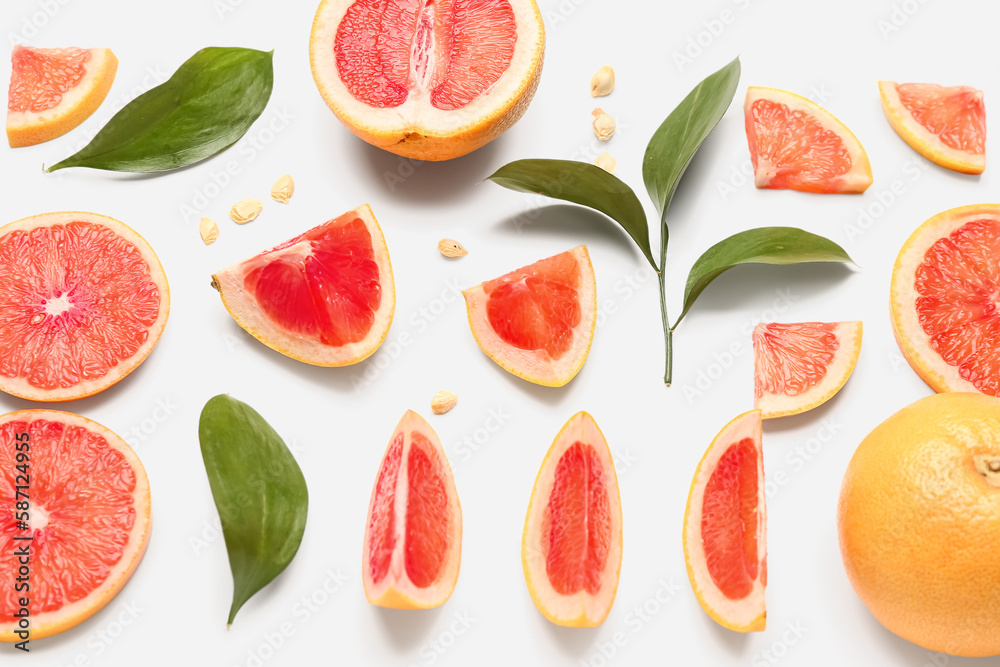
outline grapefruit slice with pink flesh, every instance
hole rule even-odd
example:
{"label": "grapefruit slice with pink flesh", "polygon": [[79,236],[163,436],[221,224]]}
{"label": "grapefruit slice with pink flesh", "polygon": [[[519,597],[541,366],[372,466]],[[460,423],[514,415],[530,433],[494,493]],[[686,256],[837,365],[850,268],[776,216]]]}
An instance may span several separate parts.
{"label": "grapefruit slice with pink flesh", "polygon": [[104,48],[87,49],[77,48],[46,49],[14,45],[12,52],[12,70],[9,90],[6,129],[10,147],[21,147],[41,143],[65,134],[86,120],[103,102],[115,78],[118,62],[111,50]]}
{"label": "grapefruit slice with pink flesh", "polygon": [[975,174],[983,173],[985,167],[986,115],[982,91],[968,86],[947,87],[935,84],[906,83],[902,84],[890,81],[879,81],[879,89],[884,111],[891,125],[902,138],[919,153],[936,164],[962,173]]}
{"label": "grapefruit slice with pink flesh", "polygon": [[914,370],[937,392],[953,391],[974,392],[1000,396],[1000,315],[996,305],[1000,287],[1000,204],[983,204],[953,208],[931,217],[913,232],[898,254],[892,273],[890,302],[893,330],[901,351]]}
{"label": "grapefruit slice with pink flesh", "polygon": [[529,593],[540,612],[551,622],[566,627],[595,627],[603,623],[612,608],[618,587],[622,555],[622,515],[619,488],[610,450],[602,433],[593,418],[585,411],[570,418],[557,435],[542,463],[531,494],[522,540],[522,564]]}
{"label": "grapefruit slice with pink flesh", "polygon": [[[145,553],[151,530],[150,489],[146,473],[136,454],[119,436],[97,423],[74,414],[48,410],[26,410],[0,416],[0,580],[9,583],[0,589],[0,642],[19,642],[29,638],[19,634],[20,597],[28,597],[30,640],[41,639],[72,628],[100,610],[125,586]],[[14,551],[28,545],[29,592],[14,590],[22,564]],[[19,525],[25,511],[27,526]],[[18,495],[19,486],[28,499]]]}
{"label": "grapefruit slice with pink flesh", "polygon": [[415,412],[407,410],[393,433],[379,469],[369,507],[363,547],[363,582],[366,595],[371,604],[398,609],[422,609],[440,606],[451,596],[456,584],[460,567],[462,531],[462,513],[451,470],[437,435],[429,424]]}
{"label": "grapefruit slice with pink flesh", "polygon": [[267,346],[293,359],[320,366],[343,366],[360,362],[375,352],[384,340],[391,324],[395,303],[394,283],[389,255],[381,229],[370,208],[364,205],[305,232],[275,247],[227,267],[213,276],[213,286],[220,291],[225,307],[240,326]]}
{"label": "grapefruit slice with pink flesh", "polygon": [[860,352],[862,337],[862,321],[827,323],[819,322],[758,324],[753,331],[755,400],[754,407],[760,409],[764,419],[798,414],[819,406],[834,396],[844,385],[854,370]]}
{"label": "grapefruit slice with pink flesh", "polygon": [[4,325],[0,330],[0,390],[19,397],[44,402],[73,400],[98,393],[122,379],[142,362],[158,342],[169,313],[169,289],[163,270],[153,250],[138,233],[115,219],[91,213],[65,212],[37,215],[0,227],[0,312],[4,313]]}
{"label": "grapefruit slice with pink flesh", "polygon": [[471,330],[481,349],[504,369],[519,377],[543,386],[563,386],[577,374],[585,361],[590,349],[596,324],[596,284],[592,265],[585,245],[537,262],[463,291]]}
{"label": "grapefruit slice with pink flesh", "polygon": [[755,175],[755,183],[757,188],[788,189],[819,193],[862,193],[873,183],[870,163],[864,148],[852,132],[829,112],[807,98],[779,89],[750,86],[747,91],[744,107],[746,133]]}
{"label": "grapefruit slice with pink flesh", "polygon": [[713,440],[697,468],[691,486],[684,518],[683,545],[688,575],[696,598],[711,618],[728,629],[741,632],[761,631],[765,628],[766,544],[766,526],[762,444],[761,410],[753,410],[731,420]]}
{"label": "grapefruit slice with pink flesh", "polygon": [[537,87],[543,60],[544,30],[541,13],[534,0],[323,0],[315,16],[310,41],[310,59],[313,76],[325,102],[350,130],[369,143],[400,155],[425,160],[445,160],[463,155],[497,138],[523,115]]}

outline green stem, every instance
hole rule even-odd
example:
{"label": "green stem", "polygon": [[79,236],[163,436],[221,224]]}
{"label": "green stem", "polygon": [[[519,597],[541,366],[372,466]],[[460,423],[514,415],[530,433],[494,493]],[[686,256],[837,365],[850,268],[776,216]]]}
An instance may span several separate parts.
{"label": "green stem", "polygon": [[660,260],[658,274],[658,279],[660,294],[660,305],[665,347],[665,367],[664,382],[666,386],[670,386],[672,381],[672,330],[669,323],[666,301],[665,278],[665,263],[668,240],[668,231],[665,223],[661,223],[661,237]]}

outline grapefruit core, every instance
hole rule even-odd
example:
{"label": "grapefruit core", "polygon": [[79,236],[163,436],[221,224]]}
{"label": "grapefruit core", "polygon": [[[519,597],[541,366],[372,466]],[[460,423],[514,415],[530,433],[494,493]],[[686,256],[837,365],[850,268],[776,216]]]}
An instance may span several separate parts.
{"label": "grapefruit core", "polygon": [[[0,642],[23,642],[15,615],[22,607],[20,597],[29,597],[30,639],[40,639],[72,628],[100,610],[125,586],[145,552],[151,529],[150,490],[146,472],[132,449],[117,435],[97,423],[70,413],[47,410],[27,410],[0,416],[0,580],[10,583],[0,588]],[[15,549],[28,545],[30,593],[16,591],[14,585],[21,565]],[[27,486],[28,510],[18,508],[17,488]],[[20,524],[22,511],[27,514],[26,527]],[[30,541],[16,540],[29,535]]]}
{"label": "grapefruit core", "polygon": [[111,50],[106,48],[88,49],[74,48],[44,49],[14,45],[12,52],[12,70],[9,90],[6,129],[10,147],[21,147],[41,143],[65,134],[86,120],[103,102],[115,78],[118,62]]}
{"label": "grapefruit core", "polygon": [[683,546],[689,579],[697,600],[712,619],[730,630],[748,632],[764,630],[766,618],[764,593],[766,584],[765,497],[761,441],[762,427],[760,410],[752,410],[732,420],[714,439],[697,467],[690,490],[684,518]]}
{"label": "grapefruit core", "polygon": [[4,312],[4,325],[0,330],[0,390],[19,397],[44,402],[73,400],[98,393],[122,379],[145,359],[159,340],[169,312],[169,285],[154,251],[139,234],[115,219],[91,213],[68,212],[37,215],[0,227],[0,312]]}
{"label": "grapefruit core", "polygon": [[407,410],[393,433],[379,469],[369,507],[363,547],[363,582],[366,596],[371,604],[398,609],[421,609],[439,606],[449,598],[455,588],[460,568],[462,531],[461,509],[451,470],[437,435],[429,424],[415,412]]}
{"label": "grapefruit core", "polygon": [[425,160],[445,160],[464,155],[498,137],[523,115],[538,85],[544,49],[544,29],[540,11],[534,0],[323,0],[316,13],[310,40],[310,60],[313,77],[326,104],[351,131],[369,143],[402,156]]}
{"label": "grapefruit core", "polygon": [[893,269],[890,293],[893,330],[902,354],[922,379],[936,391],[974,391],[996,396],[1000,395],[1000,313],[996,310],[1000,291],[1000,204],[983,204],[954,208],[933,216],[914,231],[900,250]]}
{"label": "grapefruit core", "polygon": [[242,328],[269,347],[293,359],[320,366],[343,366],[357,363],[374,353],[385,339],[393,317],[395,297],[391,263],[382,232],[370,208],[364,205],[305,232],[275,247],[232,265],[213,275],[213,282],[230,314]]}
{"label": "grapefruit core", "polygon": [[879,89],[883,108],[892,127],[912,148],[936,164],[961,173],[978,174],[985,170],[986,114],[982,91],[968,86],[947,87],[934,84],[899,83],[888,81],[879,81]]}
{"label": "grapefruit core", "polygon": [[613,605],[619,582],[622,553],[622,518],[619,488],[610,450],[604,437],[593,418],[585,411],[573,416],[561,429],[543,460],[531,494],[522,540],[522,564],[529,593],[540,612],[551,622],[565,627],[595,627],[603,623]]}

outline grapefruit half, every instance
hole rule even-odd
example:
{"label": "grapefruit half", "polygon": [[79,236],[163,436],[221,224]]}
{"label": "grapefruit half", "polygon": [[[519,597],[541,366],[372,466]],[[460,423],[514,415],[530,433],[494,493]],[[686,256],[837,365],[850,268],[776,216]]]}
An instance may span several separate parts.
{"label": "grapefruit half", "polygon": [[41,143],[65,134],[86,120],[103,102],[113,83],[119,62],[110,49],[57,48],[53,49],[37,48],[14,45],[12,52],[12,70],[9,91],[6,130],[10,147],[21,147]]}
{"label": "grapefruit half", "polygon": [[534,0],[323,0],[316,13],[310,40],[310,60],[313,77],[326,104],[351,131],[369,143],[402,156],[426,160],[444,160],[464,155],[498,137],[523,115],[537,87],[542,66],[544,43],[544,28],[540,11]]}
{"label": "grapefruit half", "polygon": [[395,303],[394,283],[389,255],[381,229],[370,208],[363,205],[248,259],[233,264],[214,275],[212,285],[219,290],[225,307],[240,326],[267,346],[293,359],[319,366],[343,366],[360,362],[375,352],[384,340],[391,324]]}
{"label": "grapefruit half", "polygon": [[873,183],[870,163],[864,148],[852,132],[829,112],[807,98],[779,89],[750,86],[747,91],[744,107],[746,132],[757,188],[788,189],[820,193],[862,193]]}
{"label": "grapefruit half", "polygon": [[415,412],[407,410],[393,433],[379,469],[369,506],[363,548],[363,584],[369,603],[379,606],[402,609],[422,609],[440,606],[451,596],[457,581],[461,560],[462,514],[451,470],[437,435],[429,424]]}
{"label": "grapefruit half", "polygon": [[604,437],[593,418],[587,412],[579,412],[567,421],[547,452],[535,481],[528,508],[522,540],[522,564],[529,593],[540,612],[551,622],[565,627],[594,627],[602,624],[612,607],[618,587],[622,555],[622,515],[619,488],[610,450]]}
{"label": "grapefruit half", "polygon": [[764,419],[798,414],[819,406],[834,396],[846,382],[854,370],[860,351],[862,336],[862,321],[828,323],[820,322],[758,324],[753,331],[755,398],[754,407],[761,410]]}
{"label": "grapefruit half", "polygon": [[893,269],[890,293],[893,330],[902,354],[921,378],[936,391],[976,391],[995,396],[1000,395],[1000,314],[997,310],[997,300],[1000,293],[1000,204],[983,204],[954,208],[933,216],[914,231],[900,250]]}
{"label": "grapefruit half", "polygon": [[492,359],[510,373],[537,384],[556,387],[565,385],[579,372],[589,352],[596,324],[596,286],[593,268],[586,246],[581,246],[521,268],[463,291],[471,330],[481,349]]}
{"label": "grapefruit half", "polygon": [[47,402],[73,400],[98,393],[122,379],[145,359],[159,340],[169,313],[169,287],[156,255],[141,236],[121,222],[102,215],[80,212],[64,212],[37,215],[0,227],[0,309],[4,323],[0,330],[0,390],[25,399]]}
{"label": "grapefruit half", "polygon": [[[15,633],[22,629],[13,615],[21,608],[20,597],[28,597],[30,639],[40,639],[72,628],[100,610],[125,586],[145,552],[151,530],[150,491],[147,475],[135,452],[118,436],[98,423],[73,414],[48,410],[26,410],[0,416],[0,579],[8,584],[0,588],[0,642],[20,642],[26,638]],[[28,548],[28,592],[14,590],[22,564],[16,549]],[[19,525],[20,512],[27,512],[27,527]],[[26,511],[23,496],[18,496],[18,488],[28,496]]]}
{"label": "grapefruit half", "polygon": [[713,440],[697,468],[691,486],[684,518],[683,545],[688,575],[696,598],[711,618],[728,629],[741,632],[763,631],[765,627],[766,544],[765,539],[766,516],[762,450],[761,445],[762,427],[761,410],[753,410],[731,420]]}
{"label": "grapefruit half", "polygon": [[968,86],[947,87],[935,84],[899,83],[879,80],[879,89],[883,108],[892,127],[909,145],[926,158],[939,165],[962,173],[980,174],[985,168],[986,115],[982,91]]}

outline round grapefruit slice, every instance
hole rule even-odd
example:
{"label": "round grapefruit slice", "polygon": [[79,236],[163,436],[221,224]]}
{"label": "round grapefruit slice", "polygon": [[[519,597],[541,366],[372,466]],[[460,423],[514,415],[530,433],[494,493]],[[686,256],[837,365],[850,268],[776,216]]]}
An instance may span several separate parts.
{"label": "round grapefruit slice", "polygon": [[523,115],[537,87],[542,66],[544,43],[544,28],[540,11],[534,0],[323,0],[316,13],[310,40],[310,60],[313,77],[325,102],[350,130],[369,143],[402,156],[426,160],[443,160],[461,156],[497,138]]}
{"label": "round grapefruit slice", "polygon": [[461,558],[462,514],[451,470],[437,435],[429,424],[415,412],[407,411],[397,425],[384,455],[373,490],[368,511],[363,550],[363,584],[369,603],[379,606],[402,609],[424,609],[440,606],[451,596],[458,578]]}
{"label": "round grapefruit slice", "polygon": [[5,324],[0,328],[0,390],[25,399],[47,402],[73,400],[98,393],[125,377],[145,359],[159,340],[169,313],[169,285],[154,251],[139,234],[121,222],[102,215],[80,212],[62,212],[37,215],[0,227],[0,310]]}
{"label": "round grapefruit slice", "polygon": [[[8,583],[0,589],[0,641],[11,642],[44,638],[76,626],[105,606],[126,584],[145,553],[151,530],[150,489],[146,473],[136,454],[119,436],[97,423],[74,414],[48,410],[26,410],[0,416],[0,580]],[[28,630],[19,617],[22,596],[28,600]],[[15,589],[15,582],[27,583],[28,589]]]}
{"label": "round grapefruit slice", "polygon": [[914,231],[899,252],[893,270],[891,284],[891,314],[894,333],[902,354],[922,379],[936,391],[975,391],[1000,397],[1000,314],[997,310],[997,300],[1000,293],[1000,204],[983,204],[954,208],[933,216]]}
{"label": "round grapefruit slice", "polygon": [[750,86],[747,91],[744,107],[746,132],[757,188],[788,189],[820,193],[862,193],[873,183],[870,163],[864,148],[852,132],[829,112],[807,98],[779,89]]}
{"label": "round grapefruit slice", "polygon": [[728,629],[741,632],[763,631],[765,627],[766,544],[765,539],[766,516],[762,451],[761,447],[762,425],[760,410],[753,410],[731,420],[713,440],[697,468],[692,483],[684,516],[683,545],[688,575],[696,598],[711,618]]}
{"label": "round grapefruit slice", "polygon": [[862,337],[862,321],[828,323],[819,322],[758,324],[753,331],[755,398],[754,407],[761,410],[764,419],[793,415],[807,411],[824,403],[838,392],[853,372],[860,352]]}
{"label": "round grapefruit slice", "polygon": [[595,627],[603,623],[612,608],[618,587],[622,555],[622,515],[619,488],[610,450],[602,433],[593,418],[587,412],[579,412],[568,420],[556,437],[543,460],[531,494],[522,540],[522,563],[528,590],[537,608],[550,622],[567,627]]}
{"label": "round grapefruit slice", "polygon": [[978,174],[984,172],[985,166],[986,117],[982,91],[968,86],[947,87],[935,84],[899,83],[879,80],[879,89],[883,108],[892,127],[912,148],[936,164],[961,173]]}
{"label": "round grapefruit slice", "polygon": [[12,70],[9,90],[6,129],[10,147],[21,147],[41,143],[65,134],[86,120],[103,102],[113,83],[119,62],[110,49],[57,48],[53,49],[36,48],[14,45],[12,52]]}
{"label": "round grapefruit slice", "polygon": [[577,374],[589,353],[596,324],[596,286],[592,263],[585,245],[573,249],[516,270],[463,291],[471,330],[481,349],[505,370],[528,381],[545,386],[563,386]]}
{"label": "round grapefruit slice", "polygon": [[220,291],[225,307],[240,326],[267,346],[293,359],[319,366],[343,366],[360,362],[375,352],[384,340],[391,324],[395,303],[394,283],[389,255],[382,232],[370,208],[364,205],[303,233],[271,249],[227,267],[213,276],[213,286]]}

